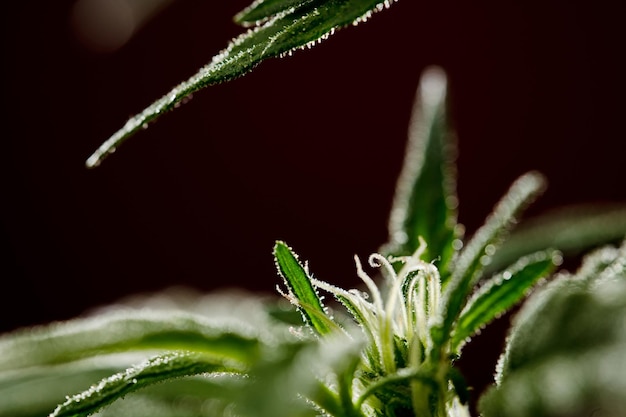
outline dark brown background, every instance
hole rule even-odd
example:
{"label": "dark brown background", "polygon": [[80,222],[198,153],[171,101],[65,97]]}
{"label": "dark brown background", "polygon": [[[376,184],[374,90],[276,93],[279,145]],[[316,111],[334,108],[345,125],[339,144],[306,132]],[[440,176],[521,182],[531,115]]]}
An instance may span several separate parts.
{"label": "dark brown background", "polygon": [[[127,119],[204,65],[240,31],[230,18],[249,2],[245,0],[178,0],[143,27],[127,44],[113,53],[96,52],[79,41],[70,24],[72,1],[15,2],[2,13],[2,123],[0,233],[0,332],[34,324],[74,317],[90,308],[135,293],[186,284],[205,292],[233,286],[271,294],[278,281],[270,252],[276,239],[286,240],[306,260],[317,277],[342,285],[357,285],[352,255],[368,256],[386,239],[387,216],[404,148],[411,105],[421,69],[434,63],[448,70],[454,122],[459,136],[459,175],[460,219],[471,233],[515,177],[533,168],[548,176],[551,188],[530,210],[530,214],[572,202],[626,201],[624,126],[626,87],[624,7],[596,2],[549,1],[517,6],[482,2],[402,0],[362,26],[341,30],[321,45],[288,58],[266,61],[246,77],[198,92],[190,102],[132,139],[95,171],[84,168],[85,158]],[[491,378],[492,361],[501,347],[501,322],[477,339],[464,364],[477,388]]]}

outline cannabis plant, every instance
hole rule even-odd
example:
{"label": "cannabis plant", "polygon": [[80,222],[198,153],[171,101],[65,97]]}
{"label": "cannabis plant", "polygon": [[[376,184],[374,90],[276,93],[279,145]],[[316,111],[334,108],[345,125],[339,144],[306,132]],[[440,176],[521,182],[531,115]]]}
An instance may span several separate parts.
{"label": "cannabis plant", "polygon": [[[481,416],[529,416],[626,415],[626,216],[623,208],[590,211],[572,210],[521,221],[524,209],[545,190],[546,180],[539,172],[530,172],[515,180],[477,231],[468,237],[458,222],[455,169],[456,139],[447,111],[447,80],[444,70],[432,67],[423,71],[415,101],[404,162],[388,222],[389,240],[381,243],[378,253],[354,258],[356,274],[363,284],[346,290],[314,276],[312,266],[284,241],[276,241],[273,250],[279,282],[276,299],[237,293],[197,294],[193,292],[154,294],[134,303],[113,305],[89,316],[17,330],[0,337],[0,416],[215,416],[332,416],[336,417],[403,416],[469,416],[472,392],[458,366],[466,345],[489,323],[521,305],[513,320],[497,369],[484,370],[496,374],[495,382],[478,401]],[[254,28],[236,39],[209,64],[131,120],[90,157],[87,163],[91,168],[144,125],[175,106],[191,92],[242,75],[265,58],[277,56],[314,44],[342,26],[360,22],[391,4],[374,0],[259,0],[235,17],[238,22]],[[574,273],[560,269],[563,259],[579,255],[588,250]]]}

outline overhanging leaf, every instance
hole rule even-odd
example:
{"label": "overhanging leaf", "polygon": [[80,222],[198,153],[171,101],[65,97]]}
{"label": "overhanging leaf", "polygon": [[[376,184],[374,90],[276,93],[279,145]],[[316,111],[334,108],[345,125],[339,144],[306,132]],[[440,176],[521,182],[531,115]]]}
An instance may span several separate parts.
{"label": "overhanging leaf", "polygon": [[420,236],[428,244],[421,258],[429,262],[434,260],[445,280],[447,268],[454,252],[453,242],[457,237],[455,230],[457,222],[455,172],[454,173],[455,142],[446,111],[447,78],[442,69],[434,67],[425,70],[422,75],[415,101],[404,162],[397,184],[392,208],[389,220],[389,240],[381,252],[397,256],[411,256],[420,246]]}
{"label": "overhanging leaf", "polygon": [[208,86],[232,80],[250,71],[262,61],[269,58],[281,56],[299,48],[310,46],[326,38],[337,29],[366,20],[374,12],[389,7],[393,0],[326,0],[313,2],[304,1],[296,8],[289,8],[282,11],[265,23],[232,40],[228,47],[215,56],[212,61],[187,80],[174,87],[172,90],[126,122],[124,126],[103,143],[86,161],[87,167],[91,168],[99,165],[103,159],[130,137],[166,112],[174,108],[191,94]]}

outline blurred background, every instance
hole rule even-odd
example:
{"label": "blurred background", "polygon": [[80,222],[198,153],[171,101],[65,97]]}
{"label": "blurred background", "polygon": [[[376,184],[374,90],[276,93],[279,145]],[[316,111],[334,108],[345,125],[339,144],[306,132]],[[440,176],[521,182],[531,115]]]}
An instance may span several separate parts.
{"label": "blurred background", "polygon": [[[133,294],[186,286],[205,292],[233,287],[273,295],[278,279],[271,254],[275,239],[285,240],[307,261],[316,277],[345,286],[358,285],[352,255],[367,256],[387,239],[387,218],[403,155],[413,98],[422,69],[440,64],[449,75],[453,122],[459,138],[458,181],[460,220],[471,234],[515,178],[533,168],[549,177],[549,190],[526,212],[530,215],[572,203],[626,202],[625,125],[626,104],[624,3],[553,1],[525,5],[479,2],[402,0],[358,27],[343,29],[315,48],[264,62],[248,76],[195,93],[193,99],[133,138],[95,170],[85,169],[85,159],[129,118],[195,72],[244,30],[232,23],[232,16],[250,3],[246,0],[60,0],[53,2],[13,2],[2,14],[2,131],[0,209],[0,332],[72,317]],[[476,339],[464,363],[470,377],[474,369],[490,367],[501,348],[502,322],[498,322]],[[478,389],[489,380],[470,380]]]}

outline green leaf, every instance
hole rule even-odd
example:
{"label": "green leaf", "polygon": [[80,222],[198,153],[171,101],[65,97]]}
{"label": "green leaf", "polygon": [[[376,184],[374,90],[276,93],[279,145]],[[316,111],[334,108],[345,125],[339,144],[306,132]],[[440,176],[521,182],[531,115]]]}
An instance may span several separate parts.
{"label": "green leaf", "polygon": [[0,416],[22,417],[45,416],[58,404],[64,401],[68,393],[84,391],[95,382],[122,370],[142,359],[134,355],[125,355],[122,359],[118,355],[114,357],[103,357],[54,366],[45,366],[4,372],[0,372]]}
{"label": "green leaf", "polygon": [[575,275],[564,274],[532,294],[514,319],[507,341],[506,349],[499,362],[495,383],[478,402],[482,416],[554,417],[595,415],[618,416],[626,415],[626,326],[626,243],[618,250],[599,250],[586,258],[584,264]]}
{"label": "green leaf", "polygon": [[620,204],[581,204],[563,207],[525,220],[516,227],[494,255],[492,261],[486,269],[493,272],[505,267],[524,255],[550,248],[559,250],[566,256],[576,256],[595,247],[612,243],[618,243],[626,237],[626,205]]}
{"label": "green leaf", "polygon": [[247,377],[239,374],[221,373],[213,373],[168,380],[161,383],[155,384],[132,393],[102,409],[97,415],[101,417],[116,417],[120,416],[139,417],[204,417],[212,415],[222,416],[227,414],[227,410],[234,399],[245,389]]}
{"label": "green leaf", "polygon": [[[23,417],[46,416],[71,393],[87,391],[90,386],[99,381],[133,366],[145,359],[145,352],[127,354],[102,355],[92,358],[58,365],[36,367],[0,373],[0,416]],[[121,415],[141,416],[156,412],[155,407],[165,410],[170,409],[170,415],[184,416],[193,409],[191,401],[198,404],[198,410],[202,409],[202,404],[211,399],[224,397],[227,393],[239,390],[239,386],[230,386],[240,382],[241,375],[224,373],[219,376],[183,378],[174,380],[148,387],[128,397],[141,396],[135,400],[124,399],[125,406],[107,408],[103,415],[116,415],[115,410]],[[185,407],[178,409],[181,397],[185,398]],[[148,411],[137,412],[146,407]],[[133,408],[132,414],[126,411]]]}
{"label": "green leaf", "polygon": [[[359,360],[362,344],[359,339],[349,338],[343,333],[336,332],[320,339],[311,338],[301,343],[282,344],[268,351],[249,371],[248,384],[234,395],[234,414],[251,417],[281,417],[320,416],[320,409],[312,405],[340,406],[339,397],[332,393],[335,388],[335,381],[351,378],[355,361]],[[327,389],[320,389],[320,384],[326,385]]]}
{"label": "green leaf", "polygon": [[149,385],[175,378],[225,369],[220,365],[215,363],[203,354],[184,352],[173,352],[151,358],[143,363],[116,374],[101,381],[84,392],[68,398],[54,410],[50,417],[72,417],[87,416],[127,394]]}
{"label": "green leaf", "polygon": [[448,265],[454,253],[453,241],[459,237],[456,229],[457,221],[456,200],[456,182],[454,168],[454,159],[456,152],[456,145],[446,111],[446,101],[447,79],[442,69],[434,67],[425,70],[422,74],[414,106],[403,167],[398,179],[389,221],[389,240],[380,252],[397,256],[411,256],[420,246],[420,236],[428,244],[421,258],[429,262],[434,260],[444,278],[448,269]]}
{"label": "green leaf", "polygon": [[275,260],[279,274],[283,279],[295,299],[289,301],[294,301],[296,305],[300,310],[306,322],[312,326],[318,333],[322,335],[330,333],[334,327],[332,322],[328,316],[316,291],[311,282],[311,278],[308,272],[305,268],[298,260],[297,255],[283,242],[279,241],[275,243],[274,254]]}
{"label": "green leaf", "polygon": [[460,351],[466,340],[476,334],[482,328],[520,302],[534,284],[546,277],[555,269],[560,255],[553,251],[543,251],[524,257],[503,272],[496,275],[484,283],[474,294],[462,311],[451,341],[452,350]]}
{"label": "green leaf", "polygon": [[478,406],[481,416],[486,417],[512,416],[517,417],[626,416],[626,343],[621,342],[597,347],[584,353],[573,355],[554,356],[513,373],[498,387],[490,387],[480,399]]}
{"label": "green leaf", "polygon": [[525,207],[544,189],[545,183],[543,176],[535,172],[529,172],[515,181],[506,194],[499,202],[483,226],[477,230],[454,262],[452,275],[444,290],[440,306],[439,313],[442,323],[434,328],[433,337],[444,342],[449,336],[452,328],[466,302],[468,295],[480,278],[484,267],[489,261],[491,256],[496,250],[505,234]]}
{"label": "green leaf", "polygon": [[318,4],[324,0],[257,0],[236,15],[234,21],[245,26],[256,24],[259,24],[280,13],[288,10],[291,8],[297,8],[305,6],[311,3]]}
{"label": "green leaf", "polygon": [[34,366],[58,364],[83,358],[111,353],[130,351],[160,349],[178,349],[198,351],[224,360],[242,364],[248,363],[258,355],[260,334],[260,329],[248,328],[242,323],[217,320],[211,321],[202,316],[178,311],[160,311],[120,310],[87,318],[79,319],[26,329],[5,335],[0,340],[0,371],[25,368]]}
{"label": "green leaf", "polygon": [[290,53],[296,49],[311,46],[327,37],[337,29],[366,20],[374,12],[391,5],[391,0],[326,0],[322,2],[303,2],[299,7],[286,9],[265,23],[232,40],[228,46],[214,57],[212,61],[187,80],[176,86],[169,92],[136,115],[128,120],[125,125],[102,144],[87,160],[86,164],[89,168],[98,166],[105,157],[114,151],[126,140],[168,111],[174,108],[191,94],[208,86],[232,80],[247,73],[265,59],[276,57]]}
{"label": "green leaf", "polygon": [[532,294],[514,318],[508,336],[505,351],[500,360],[497,379],[502,381],[508,374],[542,360],[547,356],[569,354],[584,351],[598,345],[617,340],[626,340],[626,334],[624,326],[626,309],[626,242],[620,249],[606,248],[596,251],[585,258],[576,275],[562,274]]}

